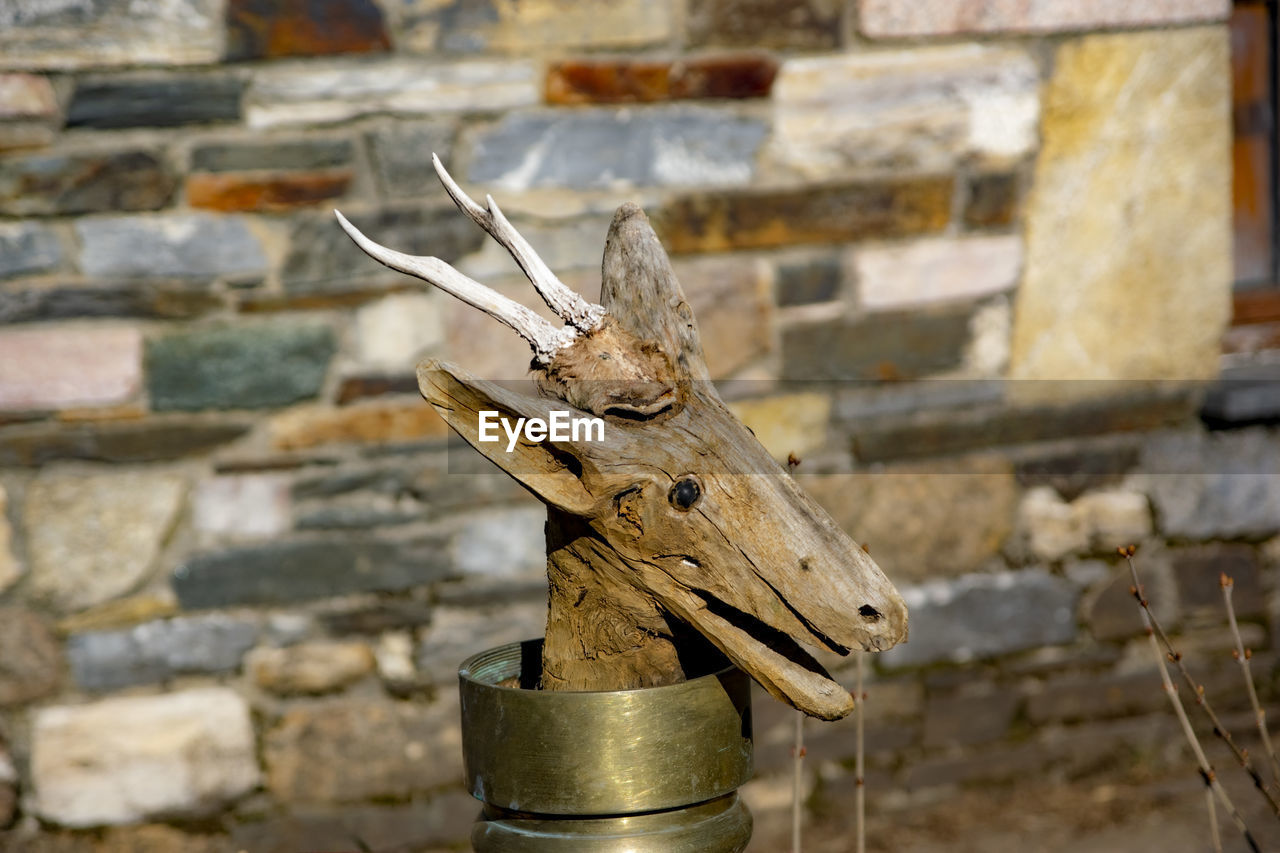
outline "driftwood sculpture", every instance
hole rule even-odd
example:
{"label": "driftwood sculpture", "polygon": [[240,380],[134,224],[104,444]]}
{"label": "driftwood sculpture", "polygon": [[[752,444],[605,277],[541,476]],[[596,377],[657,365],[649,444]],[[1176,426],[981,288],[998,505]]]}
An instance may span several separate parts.
{"label": "driftwood sculpture", "polygon": [[[408,256],[376,244],[337,213],[344,231],[369,255],[386,266],[429,282],[509,326],[533,347],[533,374],[542,398],[519,394],[432,359],[418,366],[420,391],[459,435],[548,505],[547,539],[550,600],[540,687],[550,690],[613,690],[663,685],[709,671],[722,653],[776,697],[813,716],[832,720],[850,713],[854,700],[803,647],[808,645],[846,654],[852,649],[884,650],[907,637],[906,605],[872,559],[814,503],[723,404],[710,382],[694,318],[664,251],[641,209],[626,203],[613,216],[604,251],[601,305],[589,303],[557,279],[489,197],[483,208],[464,193],[434,156],[436,172],[456,205],[507,249],[564,326],[557,328],[534,312],[467,277],[437,258]],[[552,420],[554,410],[604,420],[603,434],[563,441],[525,435],[517,442],[481,440],[482,418]]]}

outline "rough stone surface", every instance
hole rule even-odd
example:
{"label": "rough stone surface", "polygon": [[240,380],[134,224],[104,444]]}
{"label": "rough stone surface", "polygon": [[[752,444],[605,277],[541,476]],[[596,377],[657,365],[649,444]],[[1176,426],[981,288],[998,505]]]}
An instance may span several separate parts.
{"label": "rough stone surface", "polygon": [[289,529],[291,517],[290,484],[287,476],[273,473],[256,473],[220,476],[199,481],[194,489],[192,504],[192,525],[198,533],[211,537],[252,538],[265,538],[280,535]]}
{"label": "rough stone surface", "polygon": [[923,726],[923,745],[927,748],[966,746],[994,741],[1004,737],[1022,700],[1014,691],[994,690],[973,695],[955,695],[929,696]]}
{"label": "rough stone surface", "polygon": [[1214,433],[1186,432],[1157,435],[1143,445],[1141,475],[1133,478],[1134,485],[1150,496],[1161,530],[1166,536],[1194,541],[1215,538],[1260,538],[1274,534],[1280,527],[1280,455],[1273,438],[1262,429]]}
{"label": "rough stone surface", "polygon": [[223,173],[190,175],[186,181],[185,190],[190,207],[227,212],[246,211],[275,212],[316,205],[320,202],[338,198],[347,193],[353,177],[349,170],[310,173],[252,174]]}
{"label": "rough stone surface", "polygon": [[359,369],[373,371],[411,371],[420,359],[445,340],[440,301],[431,294],[406,293],[389,295],[358,310],[355,316],[354,358]]}
{"label": "rough stone surface", "polygon": [[1038,487],[1030,490],[1024,495],[1018,509],[1019,526],[1027,537],[1029,550],[1034,557],[1041,560],[1053,561],[1088,548],[1089,538],[1083,515],[1077,512],[1048,487]]}
{"label": "rough stone surface", "polygon": [[150,816],[206,815],[257,786],[260,777],[255,757],[254,737],[248,706],[237,694],[226,688],[202,688],[164,695],[108,699],[86,705],[46,707],[35,713],[32,737],[32,777],[35,789],[34,812],[50,822],[76,827],[135,822]]}
{"label": "rough stone surface", "polygon": [[224,302],[217,295],[198,288],[158,281],[154,282],[116,282],[96,283],[90,286],[52,286],[36,285],[9,293],[0,305],[0,324],[87,318],[117,317],[161,319],[189,319],[200,316],[221,307]]}
{"label": "rough stone surface", "polygon": [[1258,556],[1252,548],[1242,545],[1215,544],[1200,547],[1171,550],[1170,558],[1179,593],[1180,602],[1185,609],[1207,612],[1224,621],[1226,617],[1220,580],[1220,575],[1225,574],[1233,580],[1232,604],[1238,616],[1249,617],[1263,615],[1266,605]]}
{"label": "rough stone surface", "polygon": [[811,244],[823,244],[941,232],[949,221],[953,186],[952,177],[932,177],[887,178],[792,189],[767,189],[686,196],[669,201],[653,218],[664,245],[670,252],[701,252]]}
{"label": "rough stone surface", "polygon": [[232,172],[262,170],[313,170],[337,168],[350,165],[353,157],[353,146],[349,140],[319,137],[274,140],[269,142],[216,142],[199,145],[191,151],[190,162],[192,172]]}
{"label": "rough stone surface", "polygon": [[341,808],[291,809],[289,814],[237,825],[232,831],[233,849],[266,853],[287,853],[333,849],[337,839],[358,839],[372,850],[402,850],[407,851],[451,849],[467,842],[476,811],[476,801],[463,791],[446,791],[438,794],[425,801],[417,800],[408,804],[370,805]]}
{"label": "rough stone surface", "polygon": [[452,161],[453,141],[457,130],[451,121],[429,120],[405,121],[371,130],[366,137],[380,188],[385,195],[392,198],[423,198],[438,191],[439,185],[434,169],[430,167],[432,154],[439,156],[442,162],[448,164]]}
{"label": "rough stone surface", "polygon": [[738,99],[768,97],[778,69],[777,61],[763,54],[745,53],[687,57],[680,60],[597,59],[556,62],[547,69],[546,100],[552,104],[628,103],[711,98]]}
{"label": "rough stone surface", "polygon": [[1039,646],[1069,643],[1076,637],[1075,609],[1077,593],[1070,583],[1038,569],[986,575],[967,575],[952,581],[937,581],[902,590],[913,620],[910,641],[880,654],[878,661],[887,666],[896,667],[950,661],[959,663],[1007,654]]}
{"label": "rough stone surface", "polygon": [[256,276],[266,272],[269,263],[261,244],[242,218],[213,216],[206,214],[183,214],[161,217],[105,217],[76,221],[76,231],[82,246],[81,269],[91,277],[176,278],[209,278],[219,276]]}
{"label": "rough stone surface", "polygon": [[1004,236],[926,239],[912,242],[859,249],[854,255],[860,305],[867,310],[910,309],[938,302],[980,298],[1012,289],[1017,283],[1022,261],[1021,238],[1012,235]]}
{"label": "rough stone surface", "polygon": [[372,0],[228,0],[226,10],[227,44],[226,55],[228,60],[275,59],[284,57],[377,52],[389,50],[390,42],[381,8]]}
{"label": "rough stone surface", "polygon": [[485,51],[524,55],[558,49],[614,49],[638,47],[664,42],[672,36],[676,20],[671,0],[617,0],[604,5],[587,0],[525,0],[519,3],[477,3],[472,0],[444,0],[435,3],[416,0],[407,4],[404,40],[410,49],[424,52],[473,53]]}
{"label": "rough stone surface", "polygon": [[966,305],[956,308],[936,308],[929,311],[891,312],[790,327],[782,333],[782,379],[800,381],[823,380],[898,380],[918,378],[961,366],[970,336],[970,310]]}
{"label": "rough stone surface", "polygon": [[[390,271],[373,261],[348,239],[335,240],[335,225],[332,215],[299,219],[290,236],[290,249],[280,275],[288,291],[304,293],[319,290],[364,289],[371,283],[392,282],[404,284],[404,275]],[[371,239],[405,253],[435,256],[449,264],[482,245],[487,236],[452,206],[422,209],[391,209],[363,215],[349,214],[350,221]]]}
{"label": "rough stone surface", "polygon": [[817,393],[793,393],[753,399],[740,400],[729,403],[729,407],[736,417],[752,431],[755,437],[776,460],[786,461],[791,453],[802,459],[809,452],[823,447],[826,443],[832,403],[828,395]]}
{"label": "rough stone surface", "polygon": [[709,257],[677,261],[672,266],[682,284],[698,324],[708,369],[714,379],[727,377],[769,353],[774,347],[773,311],[769,293],[768,271],[763,264],[751,258]]}
{"label": "rough stone surface", "polygon": [[266,735],[264,747],[268,789],[281,800],[293,803],[345,803],[371,799],[406,798],[410,794],[461,781],[461,745],[456,692],[430,704],[392,702],[378,699],[340,700],[291,708]]}
{"label": "rough stone surface", "polygon": [[831,301],[839,298],[844,272],[839,258],[834,256],[816,258],[800,261],[778,263],[775,273],[775,289],[777,304],[782,307]]}
{"label": "rough stone surface", "polygon": [[[1222,332],[1230,314],[1231,250],[1229,78],[1227,30],[1199,28],[1146,33],[1087,36],[1060,47],[1045,100],[1041,150],[1026,214],[1026,267],[1016,305],[1010,374],[1021,379],[1202,379],[1217,376]],[[1058,383],[1018,383],[1017,393],[1061,395],[1072,390]]]}
{"label": "rough stone surface", "polygon": [[478,137],[469,173],[471,180],[518,192],[533,187],[566,187],[576,189],[635,186],[737,185],[749,182],[754,172],[755,155],[768,130],[763,122],[712,110],[689,107],[629,112],[588,110],[565,113],[512,114],[499,122],[494,129]]}
{"label": "rough stone surface", "polygon": [[1021,195],[1021,176],[1013,172],[994,172],[971,175],[966,182],[967,191],[962,218],[964,225],[971,229],[995,228],[1011,225],[1018,214]]}
{"label": "rough stone surface", "polygon": [[241,419],[217,421],[177,417],[117,422],[47,422],[14,426],[0,433],[0,464],[9,466],[36,467],[58,460],[71,459],[112,463],[149,462],[169,460],[207,451],[243,436],[250,429],[250,423]]}
{"label": "rough stone surface", "polygon": [[142,376],[142,339],[139,329],[128,327],[48,327],[21,327],[0,331],[0,410],[49,409],[106,405],[126,402],[140,391]]}
{"label": "rough stone surface", "polygon": [[0,607],[0,707],[14,706],[42,698],[56,691],[60,684],[63,666],[60,648],[50,628],[42,618],[32,611],[17,607]]}
{"label": "rough stone surface", "polygon": [[51,229],[34,222],[0,224],[0,279],[36,274],[56,269],[62,263],[63,251],[57,236]]}
{"label": "rough stone surface", "polygon": [[182,505],[187,486],[182,474],[156,471],[78,470],[46,467],[28,487],[24,507],[30,563],[30,593],[61,611],[78,610],[123,595],[147,577]]}
{"label": "rough stone surface", "polygon": [[336,409],[320,406],[297,407],[274,417],[268,425],[273,446],[282,450],[296,450],[334,443],[378,443],[407,442],[445,438],[448,434],[448,427],[434,409],[420,400],[404,402],[367,402]]}
{"label": "rough stone surface", "polygon": [[973,158],[1002,162],[1026,155],[1035,146],[1039,104],[1039,80],[1035,63],[1025,51],[973,45],[960,45],[885,52],[867,52],[793,59],[784,62],[775,85],[775,152],[782,162],[816,178],[844,168],[904,168],[942,171]]}
{"label": "rough stone surface", "polygon": [[4,67],[61,70],[85,67],[206,64],[217,62],[221,49],[221,3],[210,0],[177,0],[165,3],[140,3],[129,0],[86,0],[74,3],[8,3],[0,8],[0,51]]}
{"label": "rough stone surface", "polygon": [[[1138,605],[1131,592],[1133,584],[1127,564],[1121,561],[1107,569],[1111,578],[1100,589],[1085,596],[1082,611],[1091,633],[1096,639],[1109,641],[1122,640],[1142,635],[1145,629]],[[1181,614],[1169,555],[1160,550],[1150,551],[1144,547],[1135,561],[1142,581],[1144,596],[1164,628],[1170,631],[1177,626]]]}
{"label": "rough stone surface", "polygon": [[239,121],[240,104],[245,84],[239,77],[202,75],[189,77],[179,76],[145,79],[132,78],[91,80],[78,83],[67,110],[66,126],[100,129],[113,129],[137,127],[165,127]]}
{"label": "rough stone surface", "polygon": [[1070,502],[1091,489],[1105,489],[1119,484],[1138,463],[1141,450],[1137,442],[1113,443],[1097,446],[1081,446],[1064,450],[1053,450],[1018,460],[1014,465],[1018,481],[1023,487],[1048,486]]}
{"label": "rough stone surface", "polygon": [[138,684],[159,682],[181,674],[230,672],[239,669],[242,656],[256,643],[260,629],[258,619],[212,614],[147,622],[128,629],[85,632],[69,637],[67,655],[73,679],[83,690],[106,691]]}
{"label": "rough stone surface", "polygon": [[874,559],[896,582],[919,582],[932,577],[957,575],[979,568],[996,556],[1013,529],[1017,490],[1009,463],[996,457],[970,457],[943,468],[931,465],[900,465],[872,473],[820,475],[799,475],[803,486],[857,542],[867,546]]}
{"label": "rough stone surface", "polygon": [[1226,0],[1132,0],[1124,3],[1086,2],[1067,3],[988,2],[981,0],[859,0],[859,18],[862,32],[873,38],[894,38],[928,36],[948,36],[969,33],[1047,32],[1124,27],[1152,27],[1199,21],[1218,21],[1228,17],[1230,3]]}
{"label": "rough stone surface", "polygon": [[458,667],[464,659],[482,649],[543,636],[546,628],[547,604],[543,601],[519,602],[481,608],[446,606],[437,607],[430,626],[422,633],[416,656],[417,668],[424,678],[437,685],[456,685]]}
{"label": "rough stone surface", "polygon": [[250,653],[245,660],[246,670],[256,685],[273,693],[284,695],[301,694],[320,694],[338,690],[372,672],[375,664],[373,652],[366,643],[326,641],[307,643],[280,648],[259,648]]}
{"label": "rough stone surface", "polygon": [[57,97],[48,78],[39,75],[16,74],[0,74],[0,120],[27,119],[41,118],[48,119],[57,117],[58,113]]}
{"label": "rough stone surface", "polygon": [[348,538],[339,540],[308,540],[267,544],[194,555],[173,571],[172,585],[183,608],[193,609],[242,605],[287,604],[361,591],[397,591],[449,577],[451,568],[439,542],[429,541],[416,545],[399,546],[384,542],[365,542]]}
{"label": "rough stone surface", "polygon": [[258,408],[280,406],[317,395],[336,346],[332,329],[326,325],[282,321],[265,324],[190,330],[149,341],[146,350],[147,382],[152,406],[156,411],[225,408]]}
{"label": "rough stone surface", "polygon": [[176,188],[176,179],[167,165],[154,152],[130,150],[119,152],[64,154],[40,154],[7,158],[0,162],[0,214],[15,216],[61,215],[106,212],[155,210],[167,205]]}
{"label": "rough stone surface", "polygon": [[489,578],[538,578],[545,574],[547,562],[545,533],[546,513],[540,506],[514,509],[494,509],[458,522],[459,529],[451,545],[452,556],[457,569],[464,574]]}
{"label": "rough stone surface", "polygon": [[841,2],[837,0],[693,0],[688,7],[688,37],[691,44],[697,46],[739,46],[799,49],[835,48],[842,42]]}
{"label": "rough stone surface", "polygon": [[390,633],[407,636],[407,631],[429,624],[431,620],[432,608],[427,602],[414,599],[393,599],[383,597],[372,603],[358,605],[350,608],[325,612],[319,617],[327,630],[333,634],[342,635],[348,634],[375,635]]}
{"label": "rough stone surface", "polygon": [[1072,505],[1074,511],[1082,517],[1091,547],[1097,552],[1110,552],[1119,547],[1144,541],[1152,534],[1153,526],[1148,498],[1141,493],[1119,489],[1111,489],[1086,494],[1074,501]]}
{"label": "rough stone surface", "polygon": [[13,546],[13,529],[8,517],[8,496],[4,486],[0,483],[0,594],[2,594],[18,580],[25,572],[25,568],[15,554]]}
{"label": "rough stone surface", "polygon": [[478,61],[450,65],[405,59],[328,69],[316,67],[267,69],[255,77],[250,91],[247,112],[248,124],[255,128],[307,124],[327,124],[379,113],[402,115],[430,115],[440,112],[484,112],[535,105],[539,99],[539,83],[535,64],[526,60]]}

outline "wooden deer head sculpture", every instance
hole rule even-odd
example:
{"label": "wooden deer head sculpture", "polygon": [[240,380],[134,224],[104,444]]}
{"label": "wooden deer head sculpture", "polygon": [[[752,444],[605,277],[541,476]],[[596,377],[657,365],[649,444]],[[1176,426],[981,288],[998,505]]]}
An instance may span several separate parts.
{"label": "wooden deer head sculpture", "polygon": [[[456,205],[509,251],[549,307],[567,324],[560,328],[433,257],[412,257],[378,245],[337,214],[344,231],[371,257],[393,269],[425,280],[511,327],[532,345],[537,399],[482,381],[451,365],[429,360],[418,367],[420,391],[457,433],[546,504],[550,607],[543,654],[542,688],[565,690],[613,690],[667,684],[704,671],[716,648],[778,698],[813,716],[835,720],[852,710],[853,699],[802,646],[819,646],[844,654],[854,648],[883,651],[907,637],[906,605],[872,559],[815,504],[723,404],[709,381],[694,317],[655,233],[639,207],[624,204],[613,217],[604,251],[601,305],[590,304],[557,279],[489,197],[483,208],[466,195],[433,156],[436,172]],[[481,418],[552,420],[554,410],[605,421],[603,433],[575,440],[483,440]]]}

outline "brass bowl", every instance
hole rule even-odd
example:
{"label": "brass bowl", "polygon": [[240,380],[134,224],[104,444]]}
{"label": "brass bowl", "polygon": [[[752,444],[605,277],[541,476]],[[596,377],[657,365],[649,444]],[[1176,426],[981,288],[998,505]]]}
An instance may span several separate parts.
{"label": "brass bowl", "polygon": [[[497,647],[468,658],[459,670],[464,763],[472,794],[486,804],[486,811],[545,817],[620,816],[682,808],[723,798],[749,780],[753,772],[749,678],[734,667],[667,686],[627,690],[591,692],[547,691],[506,686],[500,683],[536,683],[541,659],[541,639]],[[745,810],[734,796],[734,808]]]}

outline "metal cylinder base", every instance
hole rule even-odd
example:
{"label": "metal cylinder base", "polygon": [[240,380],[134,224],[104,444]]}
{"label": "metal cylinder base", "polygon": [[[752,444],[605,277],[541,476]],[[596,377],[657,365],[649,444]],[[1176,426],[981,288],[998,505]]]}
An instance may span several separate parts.
{"label": "metal cylinder base", "polygon": [[621,691],[544,691],[516,686],[536,684],[540,669],[541,640],[498,647],[469,658],[459,670],[464,764],[472,792],[485,805],[472,833],[473,848],[481,853],[564,851],[568,853],[659,853],[733,853],[744,849],[753,829],[750,814],[735,791],[753,775],[749,678],[733,667],[672,685]]}

